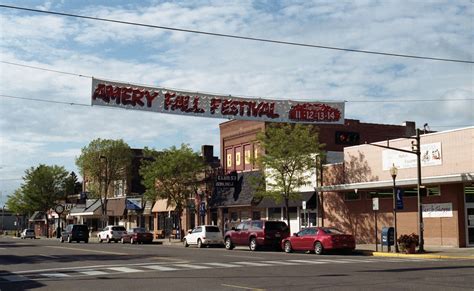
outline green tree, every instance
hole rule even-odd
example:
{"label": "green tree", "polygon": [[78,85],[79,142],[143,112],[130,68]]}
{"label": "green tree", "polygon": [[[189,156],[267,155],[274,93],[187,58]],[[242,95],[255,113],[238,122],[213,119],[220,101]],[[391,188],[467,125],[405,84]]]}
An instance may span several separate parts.
{"label": "green tree", "polygon": [[264,172],[266,188],[257,190],[257,196],[264,197],[269,197],[279,203],[283,200],[285,203],[285,210],[288,226],[290,226],[288,207],[290,200],[300,200],[301,196],[298,191],[299,188],[310,183],[310,173],[316,168],[316,156],[321,153],[321,148],[325,145],[319,144],[319,137],[317,128],[313,126],[297,124],[279,124],[275,123],[268,126],[265,131],[257,134],[257,140],[264,153],[256,158],[256,163]]}
{"label": "green tree", "polygon": [[154,201],[158,198],[167,200],[167,206],[175,206],[175,210],[178,217],[179,228],[181,231],[181,216],[183,211],[187,205],[188,200],[196,191],[198,180],[198,176],[204,169],[205,165],[201,156],[193,151],[188,145],[182,144],[180,148],[173,146],[160,152],[152,149],[145,148],[144,155],[149,158],[144,161],[140,169],[140,173],[143,178],[142,183],[146,188],[145,195],[146,199]]}
{"label": "green tree", "polygon": [[[54,207],[60,199],[61,200],[64,196],[64,186],[66,178],[68,174],[64,167],[55,165],[51,166],[41,164],[37,167],[32,167],[26,170],[23,178],[24,182],[21,187],[21,191],[23,195],[23,202],[27,204],[29,208],[40,211],[46,214],[48,210]],[[49,230],[49,221],[46,220],[47,229]],[[49,232],[47,232],[46,236],[49,236]]]}
{"label": "green tree", "polygon": [[82,174],[85,183],[87,183],[87,190],[90,191],[91,196],[100,199],[102,211],[102,223],[104,224],[108,222],[107,211],[107,202],[109,195],[109,189],[113,181],[126,179],[128,177],[132,161],[132,152],[128,144],[121,140],[111,140],[98,138],[90,142],[88,146],[82,148],[81,155],[76,159],[76,163]]}
{"label": "green tree", "polygon": [[7,209],[18,215],[23,215],[21,216],[27,215],[33,211],[29,205],[25,202],[24,196],[21,188],[19,188],[15,190],[15,191],[12,195],[8,196],[8,200],[6,201],[6,205]]}
{"label": "green tree", "polygon": [[64,200],[67,200],[67,197],[71,195],[78,194],[76,193],[80,192],[81,186],[81,184],[78,180],[77,176],[73,170],[65,180],[64,188],[65,190],[65,195]]}

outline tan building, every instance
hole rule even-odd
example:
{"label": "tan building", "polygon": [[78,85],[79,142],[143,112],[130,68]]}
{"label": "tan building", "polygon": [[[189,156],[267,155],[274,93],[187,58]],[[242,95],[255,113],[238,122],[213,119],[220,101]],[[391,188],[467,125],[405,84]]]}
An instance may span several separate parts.
{"label": "tan building", "polygon": [[[320,217],[324,226],[334,226],[353,233],[359,243],[375,243],[375,219],[377,219],[379,235],[382,227],[394,226],[393,203],[393,178],[389,170],[395,165],[398,170],[395,180],[396,186],[403,190],[403,209],[397,211],[397,230],[398,236],[402,234],[418,233],[417,180],[417,172],[416,155],[368,145],[345,147],[343,163],[324,166],[324,186],[319,188],[323,208]],[[421,184],[424,188],[421,199],[423,216],[424,244],[430,246],[474,247],[474,126],[448,131],[421,135]],[[413,139],[402,138],[389,141],[389,147],[411,150]],[[379,198],[379,209],[376,217],[372,207],[372,198]],[[375,144],[386,146],[388,142],[379,142]]]}

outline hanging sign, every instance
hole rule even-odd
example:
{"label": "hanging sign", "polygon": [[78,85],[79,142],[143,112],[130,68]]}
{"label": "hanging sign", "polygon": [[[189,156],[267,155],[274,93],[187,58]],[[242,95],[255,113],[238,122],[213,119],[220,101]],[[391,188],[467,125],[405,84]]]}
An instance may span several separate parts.
{"label": "hanging sign", "polygon": [[92,83],[92,105],[105,106],[173,114],[204,117],[261,121],[324,124],[344,124],[344,102],[310,102],[286,100],[274,100],[257,98],[253,99],[220,95],[216,95],[172,90],[164,88],[159,88],[100,80],[93,78]]}

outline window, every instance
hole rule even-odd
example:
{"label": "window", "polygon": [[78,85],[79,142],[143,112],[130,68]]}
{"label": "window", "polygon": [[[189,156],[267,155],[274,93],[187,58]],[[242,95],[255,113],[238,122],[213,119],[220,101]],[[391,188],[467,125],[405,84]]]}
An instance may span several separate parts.
{"label": "window", "polygon": [[263,229],[263,221],[254,221],[252,224],[252,228],[255,229]]}
{"label": "window", "polygon": [[236,228],[238,230],[243,230],[244,228],[244,223],[240,223]]}
{"label": "window", "polygon": [[240,166],[241,164],[241,154],[242,153],[238,152],[236,154],[236,166]]}
{"label": "window", "polygon": [[469,203],[474,202],[474,186],[468,186],[466,185],[464,189],[465,195],[465,201]]}
{"label": "window", "polygon": [[236,212],[231,212],[231,221],[234,222],[238,221],[238,213]]}
{"label": "window", "polygon": [[232,167],[232,154],[227,154],[227,167],[230,168]]}
{"label": "window", "polygon": [[259,211],[253,211],[252,214],[252,220],[260,220],[261,218],[261,212]]}
{"label": "window", "polygon": [[244,162],[246,165],[250,164],[251,156],[251,154],[250,149],[246,149],[244,153]]}
{"label": "window", "polygon": [[268,219],[271,220],[280,220],[281,218],[281,208],[268,208]]}
{"label": "window", "polygon": [[220,231],[220,229],[216,226],[206,226],[205,228],[206,232],[210,232],[219,233]]}
{"label": "window", "polygon": [[441,194],[440,187],[438,186],[429,186],[431,187],[427,187],[427,196],[440,196]]}
{"label": "window", "polygon": [[120,197],[124,196],[124,180],[116,180],[113,182],[114,192],[114,196],[116,197]]}
{"label": "window", "polygon": [[194,233],[198,233],[202,232],[202,227],[198,227],[196,228],[191,232]]}
{"label": "window", "polygon": [[287,230],[287,226],[285,222],[277,221],[266,221],[265,224],[265,228],[267,231],[270,230],[283,231]]}
{"label": "window", "polygon": [[360,193],[356,193],[355,191],[351,191],[349,192],[344,192],[344,200],[349,201],[356,200],[360,200]]}
{"label": "window", "polygon": [[249,215],[249,211],[245,210],[246,211],[241,211],[241,220],[246,220],[250,219]]}

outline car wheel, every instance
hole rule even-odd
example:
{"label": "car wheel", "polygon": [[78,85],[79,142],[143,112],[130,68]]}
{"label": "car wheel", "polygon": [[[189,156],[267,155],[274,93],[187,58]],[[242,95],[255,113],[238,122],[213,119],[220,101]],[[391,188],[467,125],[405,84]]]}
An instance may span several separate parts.
{"label": "car wheel", "polygon": [[88,239],[87,239],[83,242],[88,243]]}
{"label": "car wheel", "polygon": [[68,243],[72,243],[72,240],[70,236],[68,236],[67,241]]}
{"label": "car wheel", "polygon": [[98,239],[99,243],[102,243],[103,241],[100,236],[99,234]]}
{"label": "car wheel", "polygon": [[235,247],[234,246],[232,242],[230,237],[227,237],[225,240],[225,247],[227,250],[231,250]]}
{"label": "car wheel", "polygon": [[133,238],[130,238],[130,242],[131,244],[135,244],[136,243]]}
{"label": "car wheel", "polygon": [[249,249],[252,251],[256,251],[258,247],[257,243],[256,238],[251,238],[249,244]]}
{"label": "car wheel", "polygon": [[201,239],[198,239],[197,243],[197,247],[200,248],[202,248],[202,243]]}
{"label": "car wheel", "polygon": [[314,246],[314,250],[315,254],[320,255],[323,253],[324,249],[322,243],[321,245],[321,241],[320,243],[319,241],[315,243]]}
{"label": "car wheel", "polygon": [[188,244],[186,239],[184,239],[183,242],[184,247],[188,247],[190,245]]}
{"label": "car wheel", "polygon": [[61,235],[60,242],[63,243],[64,243],[64,239]]}
{"label": "car wheel", "polygon": [[124,244],[125,242],[124,238],[121,238],[121,243]]}
{"label": "car wheel", "polygon": [[111,240],[107,235],[106,240],[106,242],[109,243],[111,242]]}
{"label": "car wheel", "polygon": [[290,241],[286,241],[284,245],[284,251],[287,253],[291,253],[293,251],[292,248],[291,243]]}

